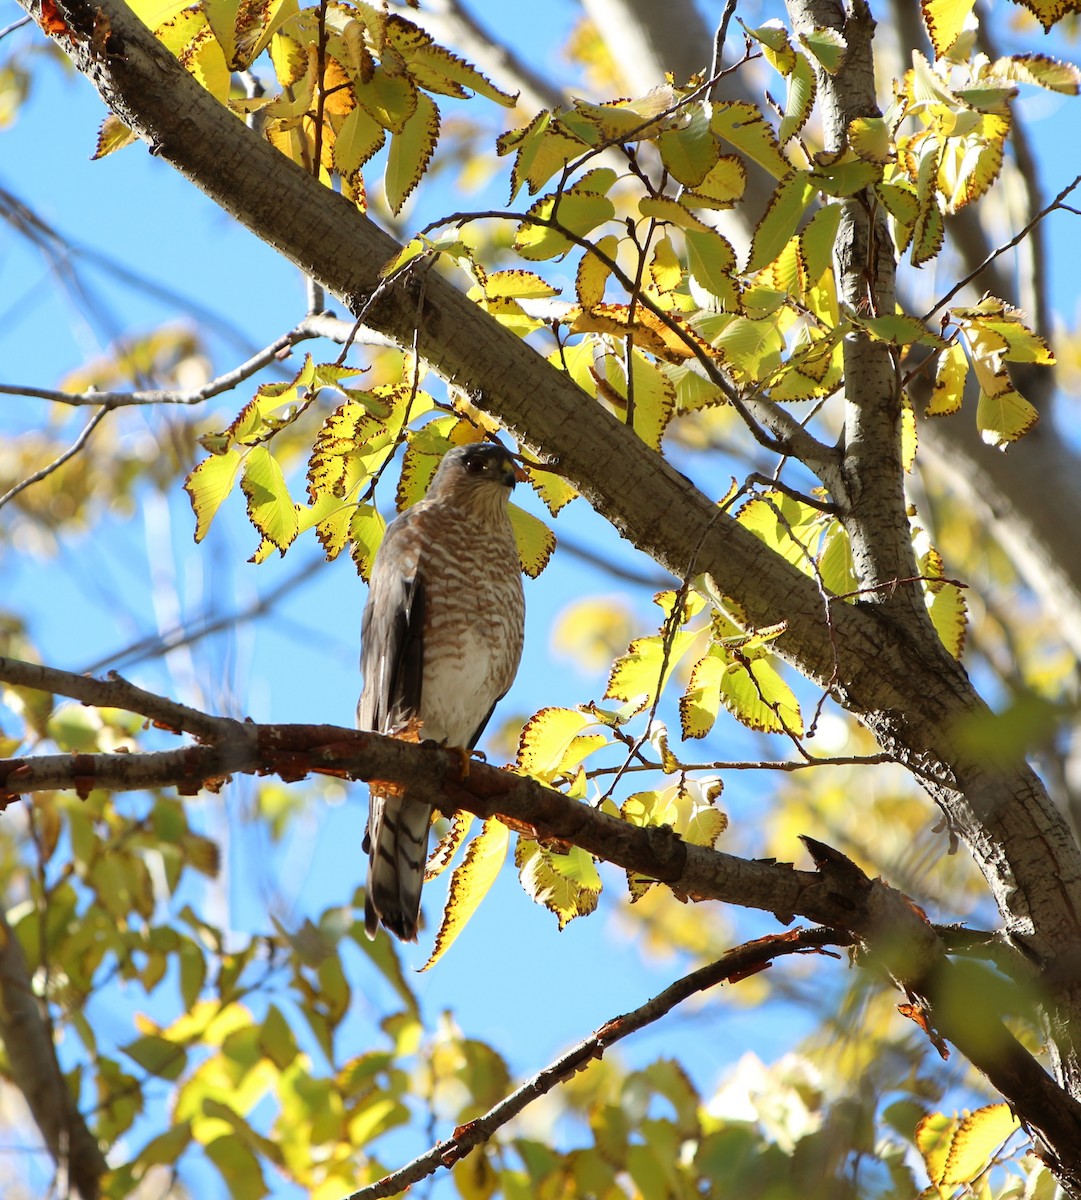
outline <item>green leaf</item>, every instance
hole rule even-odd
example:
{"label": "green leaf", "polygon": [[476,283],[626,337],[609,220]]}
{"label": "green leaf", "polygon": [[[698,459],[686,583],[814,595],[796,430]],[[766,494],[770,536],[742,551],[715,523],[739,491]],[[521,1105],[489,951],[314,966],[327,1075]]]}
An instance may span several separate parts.
{"label": "green leaf", "polygon": [[848,48],[844,37],[838,30],[828,27],[816,27],[809,33],[799,35],[799,41],[812,55],[828,74],[835,74],[843,64]]}
{"label": "green leaf", "polygon": [[690,120],[683,128],[664,132],[655,141],[666,169],[679,183],[693,190],[703,182],[717,164],[720,156],[720,146],[710,127],[707,105],[698,104],[689,110]]}
{"label": "green leaf", "polygon": [[809,60],[801,53],[796,52],[794,67],[788,77],[788,86],[785,111],[778,130],[778,142],[782,147],[802,130],[810,116],[814,104],[817,88],[814,72]]}
{"label": "green leaf", "polygon": [[1034,427],[1040,417],[1033,405],[1012,388],[1008,387],[995,395],[990,395],[985,391],[981,391],[977,408],[976,424],[982,438],[987,444],[1003,450]]}
{"label": "green leaf", "polygon": [[407,123],[417,109],[420,95],[415,83],[406,75],[391,75],[379,65],[369,81],[354,80],[356,100],[384,128],[398,134],[403,132]]}
{"label": "green leaf", "polygon": [[282,470],[277,461],[264,446],[254,446],[245,457],[241,488],[248,500],[247,511],[253,526],[283,554],[299,532],[298,506],[290,498]]}
{"label": "green leaf", "polygon": [[252,1149],[234,1132],[217,1138],[205,1147],[206,1155],[220,1173],[228,1188],[231,1200],[261,1200],[269,1194],[262,1171],[261,1163]]}
{"label": "green leaf", "polygon": [[420,970],[429,970],[451,946],[469,921],[494,882],[506,857],[510,830],[504,823],[493,817],[485,821],[481,831],[469,844],[463,862],[452,872],[445,907],[430,957]]}
{"label": "green leaf", "polygon": [[174,1081],[184,1072],[187,1064],[187,1052],[184,1046],[159,1035],[146,1034],[121,1047],[123,1051],[149,1073],[163,1079]]}
{"label": "green leaf", "polygon": [[762,218],[755,230],[746,271],[752,273],[771,263],[781,252],[798,227],[818,189],[812,177],[805,171],[793,171],[780,182],[772,197]]}
{"label": "green leaf", "polygon": [[719,102],[714,105],[710,126],[717,135],[728,142],[776,178],[781,178],[791,171],[791,166],[780,150],[774,131],[760,110],[749,102]]}
{"label": "green leaf", "polygon": [[588,144],[556,121],[550,111],[542,110],[527,127],[502,134],[496,144],[498,154],[503,155],[516,151],[515,165],[512,169],[510,201],[517,195],[523,184],[528,184],[529,193],[534,194],[558,171],[570,160],[579,156],[588,148]]}
{"label": "green leaf", "polygon": [[190,1122],[182,1122],[172,1126],[163,1133],[151,1139],[138,1153],[135,1160],[140,1167],[140,1177],[148,1167],[155,1165],[174,1165],[193,1139]]}
{"label": "green leaf", "polygon": [[[523,258],[536,261],[554,258],[570,250],[574,244],[562,230],[583,238],[596,228],[615,217],[615,210],[611,200],[600,192],[570,191],[561,195],[553,194],[541,198],[528,210],[527,219],[519,226],[515,239],[515,249]],[[556,222],[561,228],[531,223],[529,216]]]}
{"label": "green leaf", "polygon": [[268,1007],[267,1014],[259,1030],[258,1043],[260,1051],[281,1071],[293,1063],[299,1052],[296,1040],[292,1030],[276,1005],[272,1004]]}
{"label": "green leaf", "polygon": [[217,511],[234,486],[241,463],[241,455],[234,447],[219,455],[212,455],[200,462],[188,475],[183,486],[189,497],[196,520],[194,539],[197,543],[203,540]]}
{"label": "green leaf", "polygon": [[399,214],[405,201],[420,181],[432,157],[440,132],[440,115],[437,107],[427,94],[420,92],[415,109],[403,125],[392,137],[385,175],[385,184],[388,204],[395,215]]}
{"label": "green leaf", "polygon": [[560,931],[575,917],[587,915],[595,910],[601,887],[601,881],[593,857],[578,847],[572,847],[564,854],[541,846],[537,843],[520,836],[516,847],[515,860],[523,890],[537,903],[543,905],[556,916]]}

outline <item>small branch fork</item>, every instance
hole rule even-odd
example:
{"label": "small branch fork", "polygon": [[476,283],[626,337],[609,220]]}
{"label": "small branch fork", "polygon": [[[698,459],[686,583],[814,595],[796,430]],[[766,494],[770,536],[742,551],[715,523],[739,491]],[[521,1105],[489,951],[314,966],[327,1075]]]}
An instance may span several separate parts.
{"label": "small branch fork", "polygon": [[397,1171],[352,1194],[347,1200],[371,1200],[398,1195],[411,1185],[434,1174],[440,1167],[449,1168],[490,1137],[531,1103],[603,1055],[610,1046],[667,1015],[674,1007],[692,996],[724,983],[733,983],[770,967],[774,959],[790,954],[829,953],[824,947],[851,945],[853,936],[831,928],[796,929],[758,939],[730,949],[718,960],[683,977],[631,1012],[609,1020],[597,1031],[554,1060],[481,1117],[455,1129],[451,1137],[439,1143]]}
{"label": "small branch fork", "polygon": [[[330,726],[260,724],[207,714],[145,691],[116,676],[99,680],[0,656],[0,682],[64,695],[91,705],[116,707],[143,715],[160,728],[188,733],[197,741],[174,750],[135,753],[38,755],[0,761],[0,809],[32,790],[72,789],[83,798],[96,788],[124,790],[174,786],[183,794],[219,790],[233,773],[274,774],[293,782],[313,772],[349,779],[389,780],[425,789],[448,815],[462,809],[482,818],[496,816],[534,837],[570,843],[622,868],[666,884],[694,901],[715,900],[772,913],[786,924],[798,916],[847,935],[860,946],[861,960],[892,979],[924,1026],[952,1042],[997,1088],[1036,1136],[1038,1148],[1060,1179],[1081,1191],[1081,1105],[1067,1094],[988,1007],[980,984],[956,969],[947,956],[958,947],[957,931],[934,927],[914,902],[880,880],[871,880],[844,854],[804,837],[816,869],[800,870],[790,864],[746,859],[685,842],[668,827],[637,827],[515,773],[475,761],[464,780],[456,751]],[[1021,955],[991,935],[985,936],[999,963],[1032,981],[1033,969]],[[734,968],[727,967],[716,978],[731,978]],[[971,940],[960,951],[974,952]]]}

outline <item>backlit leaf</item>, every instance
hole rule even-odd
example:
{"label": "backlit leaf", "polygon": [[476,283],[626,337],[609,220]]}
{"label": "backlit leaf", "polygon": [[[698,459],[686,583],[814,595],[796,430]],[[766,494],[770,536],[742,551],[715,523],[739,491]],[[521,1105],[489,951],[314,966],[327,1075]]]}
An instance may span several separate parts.
{"label": "backlit leaf", "polygon": [[939,355],[931,399],[925,411],[928,416],[945,415],[957,411],[961,406],[969,368],[968,358],[960,339],[956,339]]}
{"label": "backlit leaf", "polygon": [[481,831],[469,844],[464,860],[451,874],[446,904],[430,957],[420,970],[428,970],[444,955],[464,928],[493,884],[506,857],[510,829],[495,817],[485,821]]}
{"label": "backlit leaf", "polygon": [[197,543],[203,540],[217,511],[234,486],[241,463],[241,455],[235,448],[231,448],[223,454],[210,456],[198,464],[188,475],[184,484],[184,490],[188,493],[196,520],[194,539]]}
{"label": "backlit leaf", "polygon": [[1010,386],[993,396],[981,390],[977,410],[977,427],[983,440],[990,445],[1003,450],[1034,427],[1039,418],[1038,410]]}
{"label": "backlit leaf", "polygon": [[570,847],[567,853],[559,853],[520,836],[515,853],[515,860],[523,890],[537,903],[543,905],[557,917],[560,931],[575,917],[589,914],[595,910],[601,887],[601,881],[593,857],[578,847]]}
{"label": "backlit leaf", "polygon": [[802,53],[796,53],[793,69],[789,75],[785,111],[778,130],[778,143],[783,146],[801,131],[809,118],[814,104],[817,88],[814,72],[809,60]]}
{"label": "backlit leaf", "polygon": [[589,754],[607,744],[608,738],[602,733],[586,735],[581,731],[596,724],[596,718],[592,714],[564,708],[550,707],[541,710],[527,721],[521,732],[517,756],[517,766],[520,771],[543,782],[554,783],[569,776]]}
{"label": "backlit leaf", "polygon": [[434,152],[440,129],[440,116],[437,105],[422,91],[417,97],[416,108],[392,138],[385,175],[387,201],[395,216],[399,213],[405,201],[420,181]]}
{"label": "backlit leaf", "polygon": [[519,226],[515,239],[515,248],[522,258],[535,261],[553,258],[567,252],[575,244],[562,230],[583,238],[596,228],[614,217],[615,212],[611,199],[597,192],[571,191],[558,196],[549,195],[536,202],[529,210],[529,216],[556,223],[560,228],[531,222],[528,218]]}
{"label": "backlit leaf", "polygon": [[539,519],[516,505],[512,504],[508,508],[522,570],[531,578],[536,578],[545,568],[556,546],[555,534]]}
{"label": "backlit leaf", "polygon": [[1000,1146],[1020,1127],[1020,1123],[1007,1104],[1001,1103],[984,1107],[961,1117],[948,1118],[941,1114],[928,1115],[918,1125],[915,1132],[916,1144],[924,1158],[932,1182],[937,1186],[952,1189],[958,1185],[971,1183],[984,1171]]}
{"label": "backlit leaf", "polygon": [[941,57],[945,55],[964,27],[967,18],[974,6],[975,0],[921,0],[922,13],[936,56]]}
{"label": "backlit leaf", "polygon": [[606,235],[597,242],[596,247],[597,253],[585,252],[580,261],[576,277],[576,290],[578,301],[582,308],[588,311],[603,303],[606,285],[612,269],[598,256],[601,254],[614,261],[618,246],[618,238],[614,235]]}
{"label": "backlit leaf", "polygon": [[764,215],[755,230],[746,271],[752,273],[771,263],[783,249],[803,218],[811,201],[817,193],[817,187],[807,172],[793,171],[780,182],[771,199]]}
{"label": "backlit leaf", "polygon": [[684,127],[662,133],[657,139],[656,144],[665,167],[678,182],[686,187],[693,189],[703,182],[717,163],[720,155],[719,144],[710,127],[707,105],[698,104],[689,110],[690,119]]}
{"label": "backlit leaf", "polygon": [[749,102],[732,101],[715,103],[710,125],[714,132],[759,165],[776,178],[780,178],[791,172],[791,166],[780,150],[775,133],[759,109]]}
{"label": "backlit leaf", "polygon": [[247,498],[249,519],[257,530],[283,554],[299,532],[298,507],[291,499],[280,465],[264,446],[253,446],[245,457],[241,488]]}

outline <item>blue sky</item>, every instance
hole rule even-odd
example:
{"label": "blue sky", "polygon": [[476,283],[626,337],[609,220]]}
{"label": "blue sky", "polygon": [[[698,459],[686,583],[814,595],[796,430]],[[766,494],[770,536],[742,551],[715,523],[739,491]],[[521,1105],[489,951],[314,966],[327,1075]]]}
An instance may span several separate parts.
{"label": "blue sky", "polygon": [[[294,324],[304,312],[304,286],[296,271],[140,146],[90,162],[103,107],[87,82],[50,62],[35,69],[33,92],[14,127],[0,132],[0,183],[74,244],[107,255],[131,271],[167,284],[179,299],[155,298],[86,260],[77,265],[92,287],[85,303],[74,303],[36,250],[5,226],[0,227],[0,372],[3,381],[55,387],[68,371],[105,352],[116,334],[190,319],[180,298],[196,300],[223,321],[208,343],[216,370],[225,369]],[[191,511],[178,485],[168,503],[147,498],[133,513],[107,518],[90,534],[65,534],[45,561],[18,552],[26,530],[12,523],[12,541],[0,544],[5,607],[30,615],[30,631],[46,662],[75,671],[103,662],[129,644],[205,613],[241,610],[288,578],[317,553],[311,541],[256,568],[245,563],[257,541],[237,502],[226,506],[204,544],[194,547]],[[509,867],[459,943],[435,970],[415,979],[427,1017],[451,1007],[467,1034],[490,1040],[522,1077],[617,1013],[638,1005],[680,973],[677,962],[647,963],[613,916],[614,905],[558,934],[553,917],[526,899]],[[184,701],[261,720],[350,723],[359,685],[356,658],[363,587],[345,559],[317,570],[257,627],[242,626],[185,651],[123,669],[135,681]],[[297,921],[349,896],[364,874],[360,845],[365,808],[363,787],[352,788],[341,804],[318,806],[290,849],[276,852],[240,818],[248,783],[195,804],[206,829],[230,837],[226,879],[216,899],[236,929],[266,929],[265,896],[287,866],[283,889]],[[548,632],[555,616],[572,598],[620,591],[649,633],[658,625],[647,587],[631,588],[562,553],[547,573],[527,586],[527,649],[517,683],[499,710],[503,716],[601,697],[603,676],[584,677],[553,655]],[[700,1086],[708,1089],[749,1045],[768,1061],[794,1042],[811,1019],[806,1010],[786,1005],[759,1012],[719,1000],[694,1020],[671,1018],[619,1051],[632,1061],[647,1061],[661,1054],[684,1056]],[[578,501],[555,526],[560,533],[640,572],[658,572]],[[1073,143],[1074,107],[1062,98],[1035,93],[1028,104],[1040,153]],[[0,437],[64,418],[43,401],[0,397]],[[733,780],[722,802],[746,842],[765,780]],[[728,720],[702,751],[718,757],[758,756],[760,747]],[[544,19],[541,48],[554,45],[574,15],[575,4],[535,5],[531,20]],[[1075,315],[1072,269],[1061,255],[1052,261],[1052,286],[1068,319]],[[1049,195],[1081,168],[1058,155],[1041,162]],[[160,422],[126,417],[124,437],[153,449]],[[462,204],[438,191],[423,201],[424,213],[454,210]],[[205,429],[218,428],[210,414],[240,408],[242,393],[209,404]],[[753,915],[740,923],[742,937],[777,927]],[[425,909],[434,918],[443,884],[431,885]],[[0,28],[22,11],[0,1]],[[619,873],[604,872],[610,894],[621,892]],[[423,944],[405,957],[419,967],[428,949]],[[11,45],[42,41],[25,31],[12,36]],[[78,414],[62,427],[73,438],[84,418]],[[539,501],[525,495],[523,506],[543,516]],[[492,16],[501,7],[491,2],[476,7]],[[358,1021],[358,1040],[372,1034]],[[819,967],[823,979],[843,974]]]}

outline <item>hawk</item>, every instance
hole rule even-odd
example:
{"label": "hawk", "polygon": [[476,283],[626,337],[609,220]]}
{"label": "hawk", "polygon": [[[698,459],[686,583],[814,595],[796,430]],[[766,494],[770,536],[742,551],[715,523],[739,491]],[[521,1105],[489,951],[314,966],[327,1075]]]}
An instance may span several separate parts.
{"label": "hawk", "polygon": [[[357,710],[358,728],[388,734],[418,730],[421,738],[465,750],[474,748],[498,700],[508,691],[518,667],[523,643],[524,599],[518,556],[507,505],[517,474],[512,457],[501,445],[479,443],[453,448],[443,458],[425,497],[390,524],[374,560],[362,625],[361,656],[363,687]],[[433,803],[429,797],[407,789],[374,785],[371,794],[364,848],[370,856],[364,920],[368,937],[374,937],[380,923],[401,940],[415,941]]]}

